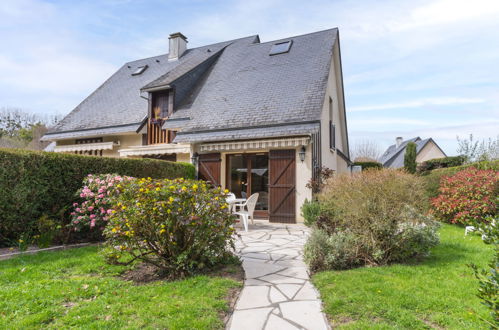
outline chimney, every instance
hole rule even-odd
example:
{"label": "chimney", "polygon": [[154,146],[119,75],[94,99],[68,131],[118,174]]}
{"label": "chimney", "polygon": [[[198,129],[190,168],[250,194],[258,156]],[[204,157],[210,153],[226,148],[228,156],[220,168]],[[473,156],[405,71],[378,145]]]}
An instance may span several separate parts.
{"label": "chimney", "polygon": [[176,60],[182,56],[182,54],[186,51],[187,47],[187,37],[186,37],[182,34],[183,33],[178,32],[170,34],[169,39],[169,51],[168,60],[171,61]]}
{"label": "chimney", "polygon": [[396,147],[398,148],[401,144],[403,140],[403,138],[401,137],[396,137]]}

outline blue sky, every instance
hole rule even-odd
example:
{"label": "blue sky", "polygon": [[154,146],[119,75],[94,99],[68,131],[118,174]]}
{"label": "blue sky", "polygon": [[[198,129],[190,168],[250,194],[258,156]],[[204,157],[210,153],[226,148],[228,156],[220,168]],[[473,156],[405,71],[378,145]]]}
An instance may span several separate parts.
{"label": "blue sky", "polygon": [[180,31],[188,37],[190,47],[256,34],[264,41],[272,40],[339,26],[340,32],[348,126],[351,145],[364,139],[376,140],[383,148],[391,144],[396,136],[411,137],[433,137],[448,154],[455,154],[457,135],[463,137],[471,133],[480,138],[496,137],[499,133],[499,0],[373,1],[345,1],[243,0],[225,1],[95,0],[83,1],[1,0],[0,8],[0,106],[17,107],[38,113],[67,113],[126,61],[166,53],[168,33]]}

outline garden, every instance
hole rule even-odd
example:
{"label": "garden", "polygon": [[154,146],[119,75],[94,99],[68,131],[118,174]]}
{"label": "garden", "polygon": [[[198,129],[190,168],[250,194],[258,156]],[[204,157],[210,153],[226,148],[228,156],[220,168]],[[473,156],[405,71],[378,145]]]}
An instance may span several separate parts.
{"label": "garden", "polygon": [[243,274],[239,260],[233,255],[234,241],[233,216],[227,211],[226,192],[194,179],[194,167],[189,164],[142,159],[117,159],[23,151],[0,150],[0,192],[0,243],[4,248],[23,252],[30,248],[41,248],[85,242],[88,246],[53,252],[24,253],[20,256],[0,261],[0,328],[59,328],[63,327],[160,328],[178,329],[197,328],[223,328],[230,304],[235,298],[242,284]]}
{"label": "garden", "polygon": [[[313,274],[312,280],[318,289],[324,304],[324,309],[333,327],[349,329],[370,328],[390,329],[409,328],[447,328],[478,329],[497,328],[499,324],[499,280],[497,271],[499,263],[499,232],[496,226],[497,220],[499,181],[499,161],[488,161],[458,166],[437,166],[426,163],[423,170],[414,168],[413,175],[410,170],[384,170],[374,166],[360,173],[332,178],[322,183],[315,200],[304,203],[302,213],[311,229],[311,235],[304,248],[304,258]],[[444,165],[457,161],[444,159]],[[470,233],[465,236],[465,227]]]}

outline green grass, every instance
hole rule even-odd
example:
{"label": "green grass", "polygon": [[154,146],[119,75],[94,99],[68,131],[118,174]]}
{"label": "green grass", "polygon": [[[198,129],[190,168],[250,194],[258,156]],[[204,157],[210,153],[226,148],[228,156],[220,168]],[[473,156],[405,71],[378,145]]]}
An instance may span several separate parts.
{"label": "green grass", "polygon": [[476,296],[478,284],[467,264],[474,263],[484,267],[492,256],[492,249],[483,243],[478,236],[464,237],[464,228],[444,224],[440,231],[441,244],[431,250],[431,255],[422,262],[410,265],[402,264],[370,268],[361,268],[344,271],[330,271],[318,273],[313,277],[313,281],[321,293],[325,310],[334,326],[344,329],[394,329],[409,328],[413,329],[436,328],[461,329],[486,329],[487,327],[480,317],[488,318],[488,312]]}
{"label": "green grass", "polygon": [[99,254],[97,246],[56,252],[48,252],[23,256],[0,262],[0,329],[39,328],[66,328],[70,327],[98,329],[128,328],[209,329],[224,328],[219,313],[229,308],[225,298],[230,289],[241,285],[236,280],[219,277],[197,276],[184,280],[172,282],[159,281],[139,286],[116,277],[124,271],[124,267],[107,265]]}

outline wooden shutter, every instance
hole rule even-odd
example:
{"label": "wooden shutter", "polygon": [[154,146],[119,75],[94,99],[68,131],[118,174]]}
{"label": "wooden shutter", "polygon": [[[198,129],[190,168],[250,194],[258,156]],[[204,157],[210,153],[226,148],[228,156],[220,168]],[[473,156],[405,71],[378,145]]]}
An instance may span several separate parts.
{"label": "wooden shutter", "polygon": [[269,153],[269,222],[294,223],[296,222],[295,206],[296,204],[296,177],[295,150],[271,150]]}
{"label": "wooden shutter", "polygon": [[211,183],[215,186],[221,186],[221,157],[220,153],[211,153],[209,154],[203,154],[199,155],[198,176],[200,180],[204,180]]}

